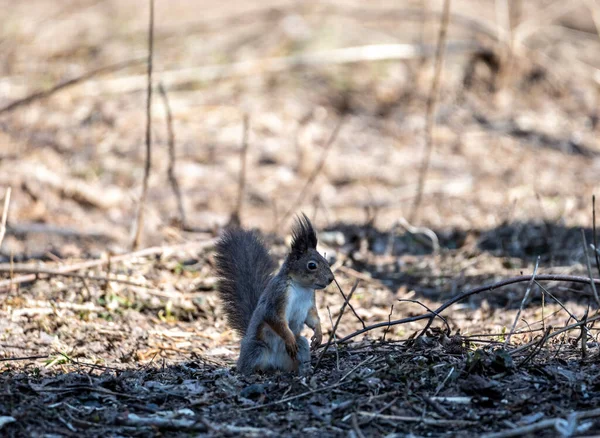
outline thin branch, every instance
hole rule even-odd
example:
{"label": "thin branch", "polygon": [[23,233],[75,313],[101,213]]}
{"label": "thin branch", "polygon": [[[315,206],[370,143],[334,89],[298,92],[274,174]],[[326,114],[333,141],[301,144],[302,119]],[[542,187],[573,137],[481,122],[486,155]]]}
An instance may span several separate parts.
{"label": "thin branch", "polygon": [[245,113],[243,117],[243,125],[242,144],[240,152],[240,170],[238,184],[238,196],[235,209],[230,218],[229,224],[233,226],[241,226],[241,216],[244,197],[246,180],[247,157],[249,125],[249,116]]}
{"label": "thin branch", "polygon": [[340,292],[342,296],[345,301],[348,301],[348,305],[355,316],[360,322],[364,329],[366,325],[364,321],[358,314],[352,305],[346,297],[336,278],[334,276],[334,281]]}
{"label": "thin branch", "polygon": [[409,222],[414,223],[418,218],[418,214],[421,203],[433,148],[433,132],[435,125],[435,119],[436,107],[441,79],[446,45],[447,31],[450,15],[450,8],[451,0],[445,0],[440,26],[435,59],[434,75],[432,84],[426,107],[425,146],[425,151],[419,175],[417,192],[410,215]]}
{"label": "thin branch", "polygon": [[339,324],[343,315],[345,308],[355,291],[359,283],[359,280],[357,280],[349,293],[347,298],[340,309],[338,317],[334,326],[332,332],[329,337],[328,341],[321,353],[313,370],[313,374],[316,372],[324,356],[332,342],[337,330]]}
{"label": "thin branch", "polygon": [[17,357],[0,358],[0,362],[14,361],[33,360],[40,359],[44,359],[48,358],[48,355],[35,355],[37,356]]}
{"label": "thin branch", "polygon": [[115,72],[142,62],[144,58],[137,58],[123,61],[106,66],[101,67],[55,85],[49,89],[35,92],[21,99],[14,101],[0,109],[0,114],[9,112],[17,108],[48,97],[63,89],[70,87],[102,74]]}
{"label": "thin branch", "polygon": [[581,228],[581,233],[584,253],[586,262],[587,270],[590,281],[590,283],[596,303],[600,306],[600,298],[595,284],[593,280],[591,265],[589,257],[587,244],[584,230]]}
{"label": "thin branch", "polygon": [[[339,340],[338,343],[344,343],[355,337],[378,328],[409,323],[432,318],[436,314],[440,314],[445,310],[453,305],[466,299],[471,296],[486,292],[493,291],[502,287],[523,282],[530,282],[532,278],[531,274],[522,276],[514,277],[491,284],[481,286],[458,295],[444,303],[434,310],[435,313],[429,313],[387,322],[387,321],[374,324],[350,334]],[[587,277],[566,275],[555,274],[535,275],[535,281],[561,281],[585,284],[589,284],[591,280]],[[593,279],[595,284],[600,285],[600,279]],[[581,290],[575,292],[585,294]],[[588,321],[592,322],[592,317]]]}
{"label": "thin branch", "polygon": [[[596,223],[595,197],[593,194],[592,199],[592,207],[593,229],[593,240],[594,248],[598,248],[597,242]],[[598,253],[598,251],[594,250],[595,259],[597,268],[600,275],[600,257]],[[599,37],[600,35],[600,28],[599,30]]]}
{"label": "thin branch", "polygon": [[540,352],[547,341],[552,330],[552,326],[548,326],[545,330],[543,335],[539,342],[535,347],[531,353],[522,361],[516,367],[521,367],[532,360],[536,355]]}
{"label": "thin branch", "polygon": [[342,115],[331,134],[325,146],[319,162],[307,180],[295,201],[291,205],[289,209],[279,221],[278,228],[282,227],[293,212],[296,209],[302,204],[307,193],[322,170],[327,158],[328,153],[336,139],[337,138],[345,119],[344,115]]}
{"label": "thin branch", "polygon": [[391,317],[393,312],[394,306],[392,303],[391,307],[390,312],[388,315],[388,325],[384,331],[384,333],[382,339],[383,343],[385,340],[385,339],[390,327],[389,323],[391,322]]}
{"label": "thin branch", "polygon": [[[133,258],[139,258],[157,255],[171,254],[177,251],[197,249],[198,250],[204,249],[214,245],[215,239],[206,240],[168,246],[156,246],[129,253],[111,257],[111,263],[123,262]],[[55,270],[62,274],[106,265],[109,261],[103,257],[103,259],[89,260],[83,262],[70,265],[61,266]],[[9,288],[14,284],[19,284],[36,280],[37,274],[28,274],[13,278],[11,273],[11,278],[0,281],[0,291]],[[15,266],[11,263],[6,264],[0,264],[0,271],[5,272],[10,272],[11,266]],[[37,269],[35,266],[30,269]]]}
{"label": "thin branch", "polygon": [[143,288],[152,288],[153,286],[149,284],[137,282],[120,278],[116,278],[110,275],[98,275],[80,274],[72,272],[64,272],[58,269],[49,269],[38,267],[34,267],[18,265],[14,265],[11,267],[6,268],[0,267],[0,273],[33,274],[34,278],[40,275],[49,276],[59,276],[93,280],[106,282],[107,285],[110,282],[120,283]]}
{"label": "thin branch", "polygon": [[0,249],[6,232],[6,226],[8,217],[8,213],[10,202],[11,191],[11,187],[8,187],[5,193],[4,204],[2,215],[0,222]]}
{"label": "thin branch", "polygon": [[526,303],[528,299],[533,286],[539,265],[540,257],[538,256],[532,276],[521,303],[514,320],[510,331],[506,338],[504,346],[506,347],[509,343],[512,335],[515,330],[518,321]]}
{"label": "thin branch", "polygon": [[182,195],[178,181],[175,174],[176,154],[175,133],[174,133],[172,113],[166,89],[161,81],[158,86],[158,89],[162,99],[165,110],[168,141],[169,159],[167,173],[170,184],[176,199],[179,217],[179,224],[183,229],[187,228],[187,222]]}
{"label": "thin branch", "polygon": [[154,14],[154,0],[149,0],[150,12],[149,16],[148,37],[147,81],[146,125],[146,155],[142,191],[138,207],[137,217],[134,223],[135,228],[132,245],[132,249],[135,250],[139,248],[143,226],[144,212],[148,189],[149,179],[151,169],[152,157],[152,138],[151,134],[152,130],[152,81],[153,59]]}
{"label": "thin branch", "polygon": [[[596,315],[596,316],[589,318],[585,321],[582,320],[578,322],[565,327],[554,332],[549,335],[548,339],[558,336],[571,330],[580,327],[586,323],[590,323],[595,321],[600,320],[600,315]],[[513,355],[520,353],[522,351],[526,350],[532,346],[536,345],[539,341],[532,341],[528,343],[520,346],[510,351],[510,354]]]}

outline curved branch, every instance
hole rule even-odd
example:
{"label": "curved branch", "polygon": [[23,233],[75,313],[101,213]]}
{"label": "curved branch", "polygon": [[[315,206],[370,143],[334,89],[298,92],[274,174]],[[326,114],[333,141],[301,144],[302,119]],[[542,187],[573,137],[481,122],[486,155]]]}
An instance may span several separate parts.
{"label": "curved branch", "polygon": [[[499,282],[479,287],[458,295],[445,302],[434,311],[421,315],[401,319],[389,322],[383,322],[371,325],[348,335],[337,342],[341,344],[355,337],[372,330],[379,328],[419,321],[433,318],[454,304],[474,295],[484,292],[491,291],[506,286],[517,283],[532,281],[532,275],[523,275],[516,277],[510,278]],[[547,275],[535,275],[535,281],[562,281],[585,284],[590,284],[590,277],[563,275],[545,274]],[[600,285],[600,279],[592,279],[596,285]]]}

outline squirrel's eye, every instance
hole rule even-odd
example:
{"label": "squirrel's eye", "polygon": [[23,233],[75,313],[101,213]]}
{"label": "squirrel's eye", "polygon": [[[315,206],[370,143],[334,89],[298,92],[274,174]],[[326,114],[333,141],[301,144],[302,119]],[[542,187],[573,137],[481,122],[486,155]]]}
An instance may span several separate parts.
{"label": "squirrel's eye", "polygon": [[313,271],[317,269],[317,263],[313,261],[309,261],[311,262],[308,262],[307,267],[309,270]]}

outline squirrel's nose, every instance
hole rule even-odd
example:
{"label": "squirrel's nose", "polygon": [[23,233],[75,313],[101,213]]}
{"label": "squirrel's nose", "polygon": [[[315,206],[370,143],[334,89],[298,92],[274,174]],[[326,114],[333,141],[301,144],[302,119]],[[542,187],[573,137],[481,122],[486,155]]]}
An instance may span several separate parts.
{"label": "squirrel's nose", "polygon": [[327,284],[330,284],[334,279],[334,277],[332,273],[330,273],[327,278]]}

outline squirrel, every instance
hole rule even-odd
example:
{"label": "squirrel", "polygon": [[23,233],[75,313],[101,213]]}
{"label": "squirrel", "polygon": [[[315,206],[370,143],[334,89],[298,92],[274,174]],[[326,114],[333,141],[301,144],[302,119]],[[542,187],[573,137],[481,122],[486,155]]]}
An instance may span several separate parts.
{"label": "squirrel", "polygon": [[216,245],[216,271],[219,278],[218,294],[223,304],[228,323],[242,338],[237,370],[246,376],[259,371],[270,372],[277,371],[307,373],[310,369],[310,350],[308,340],[300,334],[305,324],[314,331],[310,346],[315,349],[322,341],[321,325],[315,302],[315,290],[327,287],[334,279],[328,261],[316,251],[317,235],[308,217],[302,213],[297,219],[292,231],[291,249],[279,270],[275,275],[276,266],[262,240],[256,232],[239,229],[226,229]]}

